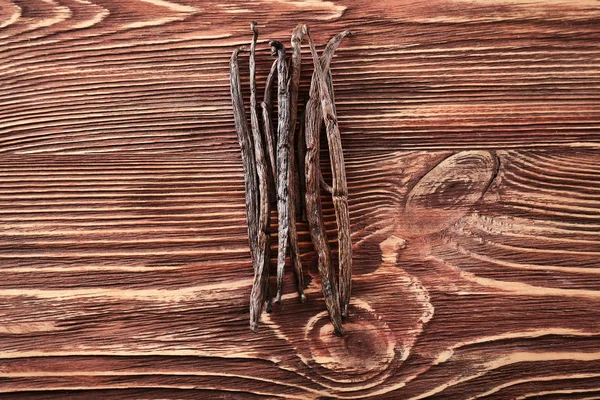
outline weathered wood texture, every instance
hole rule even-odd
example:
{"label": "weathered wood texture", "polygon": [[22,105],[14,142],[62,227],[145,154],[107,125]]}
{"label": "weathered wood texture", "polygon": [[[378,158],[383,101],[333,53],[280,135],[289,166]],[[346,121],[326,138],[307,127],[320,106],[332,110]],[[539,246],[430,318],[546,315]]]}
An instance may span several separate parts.
{"label": "weathered wood texture", "polygon": [[[224,2],[177,0],[0,0],[0,398],[309,398],[313,397],[415,399],[585,399],[600,398],[600,23],[600,3],[594,0],[398,1],[242,1]],[[302,258],[308,272],[307,303],[299,305],[289,270],[283,303],[263,318],[258,335],[248,330],[248,301],[253,272],[248,249],[242,169],[229,98],[228,59],[233,47],[250,40],[249,21],[258,19],[262,35],[257,55],[259,82],[263,82],[272,61],[266,43],[268,38],[286,40],[297,21],[309,23],[318,44],[346,27],[360,34],[344,42],[332,65],[347,171],[354,260],[352,314],[343,339],[333,337],[322,298],[314,254],[304,222],[299,224]],[[323,194],[327,232],[334,238],[336,230],[331,198]],[[307,92],[312,66],[305,61],[301,82],[301,97]]]}

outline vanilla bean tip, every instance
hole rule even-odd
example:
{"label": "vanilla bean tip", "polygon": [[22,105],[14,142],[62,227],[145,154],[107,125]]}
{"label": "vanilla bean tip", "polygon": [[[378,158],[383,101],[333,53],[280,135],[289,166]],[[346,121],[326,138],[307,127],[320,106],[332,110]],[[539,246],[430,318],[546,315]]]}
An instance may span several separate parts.
{"label": "vanilla bean tip", "polygon": [[240,46],[235,49],[234,52],[236,55],[241,52],[249,52],[249,51],[248,47],[244,45],[245,46]]}
{"label": "vanilla bean tip", "polygon": [[271,48],[271,55],[273,56],[277,56],[278,51],[280,51],[283,49],[285,49],[285,46],[279,41],[274,40],[270,40],[269,43],[269,44]]}
{"label": "vanilla bean tip", "polygon": [[307,26],[306,24],[298,24],[294,30],[293,29],[291,40],[293,42],[299,42],[302,40],[302,36],[306,34]]}
{"label": "vanilla bean tip", "polygon": [[271,40],[270,39],[269,44],[271,47],[272,48],[279,49],[284,48],[284,46],[282,42],[275,40]]}

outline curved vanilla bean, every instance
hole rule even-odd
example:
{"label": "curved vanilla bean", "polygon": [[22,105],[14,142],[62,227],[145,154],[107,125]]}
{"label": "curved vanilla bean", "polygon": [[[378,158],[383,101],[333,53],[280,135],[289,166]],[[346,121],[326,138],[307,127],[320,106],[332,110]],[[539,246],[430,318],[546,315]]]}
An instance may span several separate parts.
{"label": "curved vanilla bean", "polygon": [[257,262],[250,300],[250,327],[254,332],[258,331],[258,323],[267,297],[269,273],[270,247],[269,218],[270,220],[269,182],[267,166],[257,110],[255,68],[255,51],[258,32],[255,21],[251,25],[253,33],[253,38],[251,43],[249,67],[250,73],[250,110],[252,134],[254,145],[255,166],[258,179],[259,202],[258,207],[258,226],[256,250],[256,258]]}
{"label": "curved vanilla bean", "polygon": [[[323,69],[323,72],[327,74],[327,82],[330,89],[331,100],[334,110],[336,110],[332,80],[332,76],[329,67],[335,52],[345,37],[355,34],[349,30],[345,30],[332,38],[327,45],[321,57],[320,62]],[[320,160],[319,162],[319,178],[321,187],[329,193],[333,195],[333,189],[325,180],[320,169]],[[318,101],[318,85],[316,81],[316,72],[313,72],[310,89],[313,94],[316,101]],[[319,133],[321,130],[322,122],[322,112],[320,106],[316,108],[317,115],[318,115],[316,128]],[[320,136],[318,136],[316,140],[320,140]],[[319,161],[320,159],[319,155],[317,155]]]}
{"label": "curved vanilla bean", "polygon": [[255,164],[254,150],[243,102],[239,72],[238,57],[239,53],[248,51],[246,47],[240,47],[233,51],[230,61],[230,88],[235,126],[241,150],[245,187],[246,210],[248,226],[249,242],[254,270],[257,266],[256,250],[258,227],[257,221],[258,211],[258,197],[257,180]]}
{"label": "curved vanilla bean", "polygon": [[272,91],[277,69],[277,60],[274,60],[267,78],[265,86],[263,100],[261,103],[264,132],[264,136],[266,141],[267,151],[269,158],[269,167],[271,176],[274,184],[273,188],[276,188],[277,184],[277,165],[275,159],[275,144],[273,138],[273,131],[271,113],[272,115]]}
{"label": "curved vanilla bean", "polygon": [[277,56],[278,87],[278,120],[277,143],[277,199],[278,221],[278,250],[277,273],[277,291],[275,302],[280,304],[283,285],[284,271],[288,237],[289,232],[290,198],[290,193],[289,189],[290,177],[289,171],[290,167],[290,146],[289,141],[290,103],[289,99],[286,55],[286,51],[284,46],[281,42],[275,41],[270,42],[272,54]]}
{"label": "curved vanilla bean", "polygon": [[[331,103],[333,107],[333,112],[337,115],[335,100],[334,90],[333,86],[331,70],[329,68],[326,73],[327,73],[327,82],[330,93]],[[325,180],[323,176],[321,170],[320,180],[322,188],[330,194],[333,195],[334,191],[333,187],[328,184]],[[347,317],[347,311],[342,306],[342,312],[344,317]],[[349,31],[345,31],[349,36],[353,34]],[[321,124],[319,126],[319,132],[321,128]],[[320,118],[321,123],[322,122],[322,118]],[[323,114],[320,112],[320,116]]]}
{"label": "curved vanilla bean", "polygon": [[[305,108],[305,133],[306,147],[305,166],[306,188],[306,211],[310,229],[311,238],[318,257],[318,265],[322,281],[322,289],[331,321],[337,334],[343,334],[341,311],[337,287],[332,266],[331,253],[322,216],[322,211],[319,187],[321,180],[324,184],[320,168],[320,130],[322,122],[319,94],[318,75],[319,70],[313,72],[308,101]],[[309,41],[314,64],[322,65],[322,70],[328,71],[333,54],[344,37],[349,35],[350,31],[345,31],[334,37],[328,44],[319,63],[314,45],[309,35]]]}
{"label": "curved vanilla bean", "polygon": [[347,193],[346,175],[340,134],[335,111],[332,101],[332,94],[327,80],[327,76],[324,72],[313,44],[310,34],[307,29],[307,34],[313,58],[313,62],[316,73],[321,109],[326,126],[333,180],[333,200],[338,228],[339,260],[339,286],[340,304],[343,316],[347,316],[351,290],[352,264],[352,248]]}
{"label": "curved vanilla bean", "polygon": [[328,193],[333,194],[333,189],[330,185],[326,183],[322,174],[323,173],[321,173],[319,178],[321,187],[328,192]]}

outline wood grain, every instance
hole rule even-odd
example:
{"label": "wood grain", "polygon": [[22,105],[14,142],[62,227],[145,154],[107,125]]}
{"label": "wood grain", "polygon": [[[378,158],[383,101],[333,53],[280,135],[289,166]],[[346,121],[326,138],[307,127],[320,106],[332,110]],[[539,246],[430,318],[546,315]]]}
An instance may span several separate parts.
{"label": "wood grain", "polygon": [[[596,0],[405,1],[273,1],[239,2],[144,0],[0,0],[0,399],[235,398],[520,399],[591,399],[600,397],[600,105],[600,7]],[[289,269],[282,304],[263,316],[259,334],[248,331],[248,303],[253,273],[248,246],[242,167],[229,97],[228,60],[233,47],[250,41],[249,21],[258,20],[262,35],[257,52],[257,80],[263,83],[271,65],[267,39],[287,40],[296,22],[307,22],[318,44],[347,27],[358,32],[337,51],[332,67],[347,176],[354,264],[353,293],[345,338],[335,338],[326,313],[317,266],[306,223],[299,222],[300,251],[307,273],[306,304],[299,304]],[[336,226],[331,197],[322,193],[327,236],[335,240]],[[300,98],[307,93],[313,67],[305,62],[300,83]],[[242,74],[247,77],[247,57],[242,57]]]}

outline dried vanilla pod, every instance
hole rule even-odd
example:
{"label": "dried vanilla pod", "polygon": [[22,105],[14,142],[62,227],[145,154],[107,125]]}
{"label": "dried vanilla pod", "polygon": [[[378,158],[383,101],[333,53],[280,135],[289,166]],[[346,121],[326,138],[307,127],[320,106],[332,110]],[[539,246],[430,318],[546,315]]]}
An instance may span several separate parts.
{"label": "dried vanilla pod", "polygon": [[297,117],[297,108],[300,76],[301,70],[301,46],[303,27],[302,25],[298,25],[292,34],[291,40],[292,50],[292,57],[290,63],[290,67],[288,84],[289,104],[290,108],[289,137],[290,153],[289,168],[290,180],[289,185],[290,191],[289,214],[289,228],[290,258],[296,280],[297,291],[301,302],[307,301],[304,292],[304,281],[303,268],[301,263],[296,224],[297,208],[301,209],[301,196],[299,192],[300,182],[295,157],[295,129]]}
{"label": "dried vanilla pod", "polygon": [[295,142],[295,132],[297,121],[297,112],[299,93],[299,87],[301,71],[301,43],[303,39],[303,24],[298,24],[292,33],[291,40],[292,54],[290,62],[289,73],[290,117],[290,134],[291,158],[290,162],[291,166],[291,176],[290,180],[291,198],[295,205],[297,216],[302,215],[302,205],[300,193],[300,184],[299,171],[297,167],[296,156],[294,151],[296,147]]}
{"label": "dried vanilla pod", "polygon": [[[288,237],[290,246],[290,258],[294,273],[295,276],[297,289],[300,301],[305,303],[306,297],[304,293],[304,279],[303,268],[301,262],[296,225],[296,202],[294,196],[290,196],[288,208],[289,209],[288,214],[289,221],[288,225],[289,233]],[[293,176],[295,162],[293,157],[290,157],[290,168],[289,166],[290,176]],[[294,192],[293,185],[294,179],[290,178],[290,194]],[[281,299],[279,290],[277,300]],[[293,153],[293,147],[290,152]],[[299,198],[299,194],[295,195]]]}
{"label": "dried vanilla pod", "polygon": [[277,56],[278,90],[278,118],[277,141],[277,200],[278,222],[278,247],[277,274],[277,289],[275,302],[280,304],[282,292],[285,267],[285,262],[288,240],[290,245],[290,257],[296,277],[298,290],[301,301],[305,301],[305,296],[303,292],[303,274],[298,245],[295,216],[295,205],[292,196],[291,182],[292,156],[293,148],[291,144],[293,137],[290,126],[291,116],[289,89],[289,78],[286,57],[286,50],[284,45],[277,41],[270,41],[272,54]]}
{"label": "dried vanilla pod", "polygon": [[320,132],[323,120],[319,87],[319,75],[329,71],[329,65],[335,51],[344,37],[350,34],[348,30],[335,37],[330,41],[319,60],[309,35],[309,42],[314,63],[320,66],[320,70],[315,68],[310,86],[309,99],[306,105],[305,114],[305,126],[304,131],[307,149],[305,163],[306,197],[307,218],[309,223],[311,236],[316,253],[317,251],[319,271],[321,275],[323,284],[323,293],[332,323],[337,334],[343,334],[340,299],[338,289],[334,279],[334,274],[331,257],[331,252],[322,215],[319,187],[325,184],[321,174],[319,153],[320,147]]}
{"label": "dried vanilla pod", "polygon": [[[281,301],[286,256],[289,242],[289,253],[296,279],[300,300],[305,301],[303,268],[301,263],[296,226],[296,211],[309,222],[310,234],[318,259],[318,264],[326,306],[336,334],[343,335],[342,318],[348,315],[351,285],[351,241],[344,162],[334,100],[332,79],[329,66],[334,53],[343,38],[352,34],[346,30],[330,40],[320,59],[306,25],[300,24],[293,31],[291,39],[292,56],[288,63],[285,46],[280,41],[269,41],[272,55],[276,56],[266,81],[263,100],[260,104],[262,111],[262,124],[260,123],[256,97],[256,65],[255,60],[258,31],[254,21],[251,26],[253,34],[250,50],[250,126],[245,113],[238,67],[238,54],[248,48],[242,47],[233,52],[230,64],[230,80],[234,119],[243,159],[249,239],[255,275],[250,300],[250,328],[257,332],[259,319],[265,304],[270,308],[269,280],[271,199],[276,190],[278,219],[277,291],[276,302]],[[339,279],[336,279],[322,213],[320,193],[321,187],[332,194],[338,228],[339,254]],[[308,39],[314,67],[308,100],[303,113],[298,119],[298,106],[301,65],[301,41]],[[320,167],[320,131],[324,121],[326,129],[332,167],[333,183],[330,187],[323,178]],[[271,95],[277,73],[277,132],[273,129],[271,117],[273,107]],[[298,124],[298,137],[294,136]]]}
{"label": "dried vanilla pod", "polygon": [[258,117],[256,97],[255,60],[255,50],[258,33],[255,21],[251,25],[253,36],[250,52],[250,106],[251,126],[257,177],[258,177],[258,230],[257,234],[255,275],[250,300],[250,326],[253,331],[258,331],[258,323],[268,291],[268,287],[270,252],[270,229],[269,225],[270,219],[269,182],[268,170]]}
{"label": "dried vanilla pod", "polygon": [[311,49],[320,97],[321,108],[326,128],[333,179],[333,191],[332,195],[338,228],[339,258],[339,289],[340,303],[343,315],[347,317],[350,299],[352,268],[352,247],[350,229],[346,175],[340,134],[337,119],[336,111],[332,101],[332,96],[326,75],[323,70],[310,35],[307,28],[307,35]]}
{"label": "dried vanilla pod", "polygon": [[271,113],[272,115],[272,91],[277,69],[277,60],[274,60],[267,78],[265,86],[263,100],[261,103],[264,131],[265,142],[267,150],[270,172],[274,184],[271,188],[275,189],[277,182],[277,167],[275,159],[275,143],[273,139],[273,131]]}
{"label": "dried vanilla pod", "polygon": [[234,50],[230,60],[230,88],[235,126],[241,150],[245,187],[246,211],[248,224],[249,242],[253,264],[256,269],[256,249],[258,226],[257,220],[258,210],[258,201],[257,181],[255,161],[253,144],[251,138],[244,106],[239,73],[238,57],[239,53],[248,51],[246,47],[241,47]]}
{"label": "dried vanilla pod", "polygon": [[304,171],[305,169],[305,163],[306,145],[304,132],[305,128],[305,111],[303,110],[299,117],[299,123],[298,134],[296,139],[297,165],[299,181],[299,194],[301,207],[301,211],[300,216],[302,221],[306,222],[306,206],[304,193],[306,193],[306,183]]}
{"label": "dried vanilla pod", "polygon": [[289,183],[290,153],[289,133],[290,109],[288,87],[288,72],[286,60],[286,50],[284,45],[278,41],[270,41],[272,55],[277,56],[278,90],[278,117],[277,140],[277,201],[278,223],[278,249],[277,272],[277,290],[275,300],[276,303],[280,303],[283,285],[284,271],[289,229],[290,193]]}

